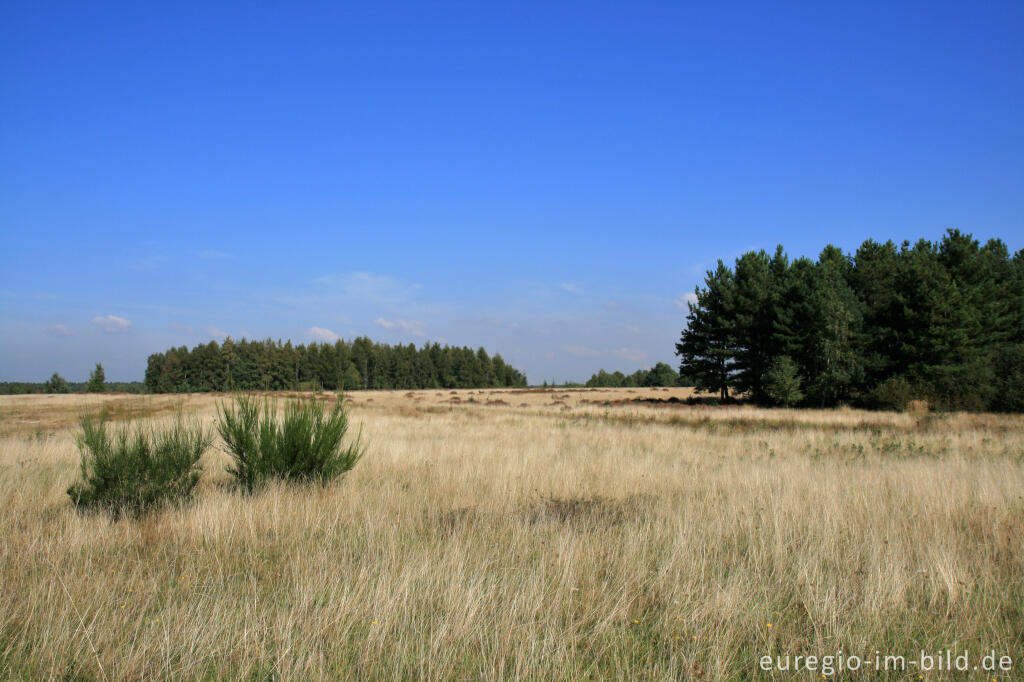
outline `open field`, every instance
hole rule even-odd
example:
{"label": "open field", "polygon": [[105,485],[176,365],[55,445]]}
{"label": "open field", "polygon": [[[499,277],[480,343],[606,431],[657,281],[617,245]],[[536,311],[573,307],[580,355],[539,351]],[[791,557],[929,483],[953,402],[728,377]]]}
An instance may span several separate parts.
{"label": "open field", "polygon": [[[968,650],[973,664],[990,651],[1013,656],[1013,669],[977,679],[1020,679],[1024,673],[1024,419],[1015,416],[911,414],[692,407],[631,402],[634,398],[685,399],[690,389],[362,392],[350,394],[353,424],[362,426],[369,453],[346,478],[327,487],[276,487],[250,498],[230,490],[219,443],[208,453],[196,503],[137,522],[77,515],[64,492],[77,475],[75,417],[85,411],[168,421],[178,408],[212,423],[217,396],[17,396],[0,398],[0,677],[35,679],[241,678],[264,679],[821,679],[822,671],[762,672],[757,663],[763,655],[901,655],[916,661],[921,650]],[[862,672],[828,674],[829,678],[917,680],[917,668],[877,671],[865,666]],[[966,679],[944,671],[925,673],[924,679]]]}

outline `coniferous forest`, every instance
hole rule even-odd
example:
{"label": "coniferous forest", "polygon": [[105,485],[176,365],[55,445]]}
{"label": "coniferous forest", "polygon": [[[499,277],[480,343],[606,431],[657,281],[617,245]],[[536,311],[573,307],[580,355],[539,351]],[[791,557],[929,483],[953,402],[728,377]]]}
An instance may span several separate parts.
{"label": "coniferous forest", "polygon": [[293,346],[290,341],[234,341],[229,337],[220,344],[214,341],[189,349],[183,346],[149,356],[144,381],[147,390],[154,393],[247,390],[335,390],[512,387],[526,387],[526,377],[496,354],[492,357],[482,348],[454,347],[432,343],[419,348],[412,344],[391,346],[360,337],[354,340]]}
{"label": "coniferous forest", "polygon": [[677,350],[681,374],[691,377],[698,388],[716,393],[724,400],[739,393],[761,404],[820,406],[850,404],[880,408],[903,408],[912,400],[926,401],[935,409],[1024,411],[1024,249],[1011,256],[1003,242],[994,239],[981,246],[971,235],[950,229],[941,241],[896,244],[866,241],[850,256],[833,246],[826,247],[815,262],[805,257],[790,261],[780,245],[773,256],[761,251],[742,254],[731,268],[719,261],[716,269],[707,273],[704,286],[697,288]]}

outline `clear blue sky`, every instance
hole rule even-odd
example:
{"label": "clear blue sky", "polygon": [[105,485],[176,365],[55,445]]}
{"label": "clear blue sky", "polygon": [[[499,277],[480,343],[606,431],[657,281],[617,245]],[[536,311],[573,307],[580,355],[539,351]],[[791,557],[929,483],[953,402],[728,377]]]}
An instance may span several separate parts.
{"label": "clear blue sky", "polygon": [[629,370],[669,360],[684,321],[683,300],[717,259],[782,243],[791,255],[816,255],[828,241],[852,251],[863,239],[939,239],[948,226],[1024,248],[1024,2],[907,2],[707,3],[675,2],[59,3],[6,1],[0,13],[0,380],[45,380],[53,370],[78,381],[100,360],[113,380],[141,379],[148,353],[225,336],[309,340],[363,334],[388,343],[437,340],[499,352],[535,380],[584,379],[599,368]]}

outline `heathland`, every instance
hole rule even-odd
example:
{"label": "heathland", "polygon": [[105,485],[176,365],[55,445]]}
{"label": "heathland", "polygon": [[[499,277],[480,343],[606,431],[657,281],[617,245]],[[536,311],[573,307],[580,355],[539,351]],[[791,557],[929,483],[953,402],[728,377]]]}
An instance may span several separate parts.
{"label": "heathland", "polygon": [[[1007,680],[1020,673],[1024,616],[1024,421],[1018,416],[690,406],[667,400],[686,398],[692,389],[362,391],[348,395],[353,426],[362,428],[367,454],[350,473],[328,485],[274,485],[249,496],[232,489],[220,442],[204,455],[204,472],[194,502],[133,520],[74,512],[65,490],[78,477],[77,417],[105,409],[109,418],[168,424],[179,410],[212,426],[219,395],[41,395],[0,398],[0,677],[89,679],[190,678],[330,679],[417,678],[440,679],[821,679],[822,671],[763,673],[761,656],[897,655],[915,658],[922,649],[1011,654],[1015,670],[994,675]],[[917,671],[893,670],[869,673],[868,678],[917,679]]]}

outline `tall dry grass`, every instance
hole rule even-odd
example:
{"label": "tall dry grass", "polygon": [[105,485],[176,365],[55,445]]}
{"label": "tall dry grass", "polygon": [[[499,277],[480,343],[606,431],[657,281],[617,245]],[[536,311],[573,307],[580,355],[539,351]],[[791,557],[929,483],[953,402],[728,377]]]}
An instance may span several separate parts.
{"label": "tall dry grass", "polygon": [[[923,648],[1012,653],[1016,669],[1000,679],[1020,677],[1024,660],[1024,435],[1020,418],[960,415],[928,417],[866,413],[604,406],[508,393],[454,405],[434,393],[359,395],[352,422],[363,425],[370,452],[342,481],[327,487],[274,487],[251,497],[230,491],[223,452],[210,452],[197,503],[133,523],[73,513],[64,491],[78,471],[72,430],[10,430],[0,448],[0,677],[31,678],[532,679],[771,679],[757,667],[761,655],[891,652],[910,656]],[[192,396],[188,409],[212,421],[214,399]],[[916,680],[916,673],[892,672],[867,677]]]}

